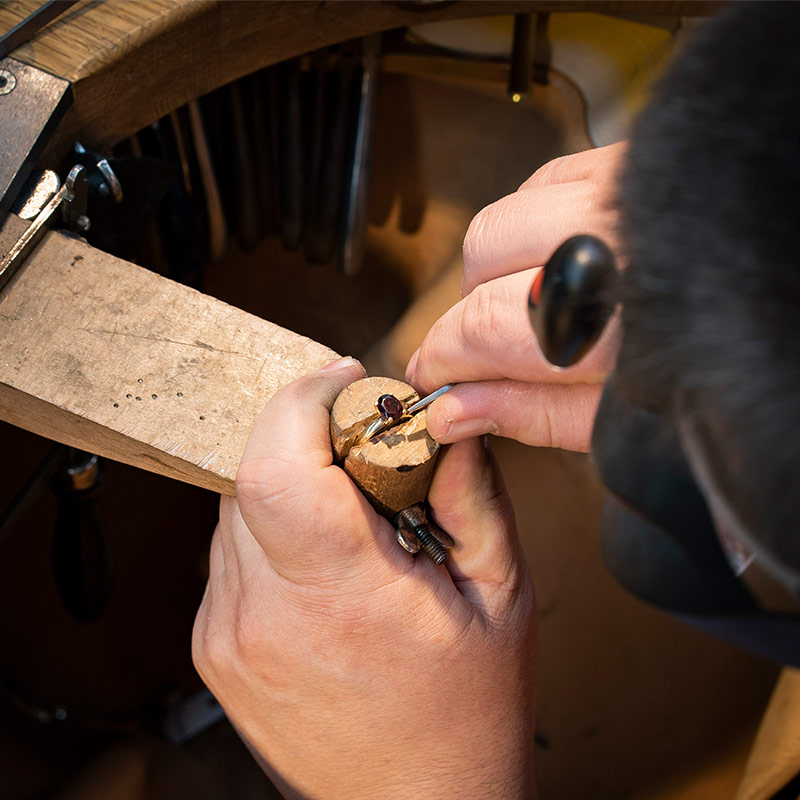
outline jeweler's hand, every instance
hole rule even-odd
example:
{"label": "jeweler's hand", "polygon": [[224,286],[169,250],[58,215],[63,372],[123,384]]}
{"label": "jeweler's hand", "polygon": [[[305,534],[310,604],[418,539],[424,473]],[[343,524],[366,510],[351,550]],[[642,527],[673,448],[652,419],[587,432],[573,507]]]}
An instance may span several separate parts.
{"label": "jeweler's hand", "polygon": [[440,442],[453,442],[484,433],[494,433],[534,445],[587,451],[604,377],[614,364],[618,342],[618,320],[613,319],[592,351],[577,366],[557,372],[543,359],[528,318],[527,298],[534,277],[557,247],[568,238],[579,233],[595,234],[614,249],[616,217],[614,195],[616,174],[625,151],[622,143],[557,159],[543,166],[514,193],[483,209],[472,222],[464,242],[463,300],[438,319],[409,363],[406,376],[424,395],[447,383],[461,383],[433,404],[428,410],[428,431]]}
{"label": "jeweler's hand", "polygon": [[237,499],[224,498],[211,550],[209,583],[193,631],[193,655],[197,669],[264,767],[285,795],[329,799],[532,797],[533,690],[536,640],[532,586],[515,534],[513,514],[499,475],[480,438],[443,451],[429,496],[435,520],[457,540],[446,567],[437,567],[425,556],[414,558],[397,544],[392,526],[375,512],[341,469],[332,464],[328,413],[339,391],[364,374],[360,365],[347,359],[343,366],[322,371],[286,387],[273,397],[253,428],[237,477]]}

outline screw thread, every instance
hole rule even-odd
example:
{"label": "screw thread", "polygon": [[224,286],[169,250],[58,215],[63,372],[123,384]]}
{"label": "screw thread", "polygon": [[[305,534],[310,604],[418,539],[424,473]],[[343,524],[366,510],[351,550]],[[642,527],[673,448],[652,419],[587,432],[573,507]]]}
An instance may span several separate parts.
{"label": "screw thread", "polygon": [[448,557],[446,550],[442,544],[435,538],[426,525],[421,524],[414,527],[414,531],[418,538],[422,548],[435,564],[440,565],[445,563]]}

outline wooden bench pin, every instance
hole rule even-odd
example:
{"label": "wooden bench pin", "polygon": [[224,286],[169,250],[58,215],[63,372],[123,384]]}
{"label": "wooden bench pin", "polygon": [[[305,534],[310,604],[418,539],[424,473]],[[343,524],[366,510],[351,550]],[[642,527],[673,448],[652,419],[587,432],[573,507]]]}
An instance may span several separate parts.
{"label": "wooden bench pin", "polygon": [[[412,554],[423,550],[439,565],[447,560],[447,548],[453,545],[452,537],[438,529],[433,534],[425,515],[425,502],[434,471],[439,445],[427,432],[427,407],[409,416],[406,411],[420,398],[411,386],[398,380],[382,377],[371,377],[355,382],[344,389],[335,401],[331,414],[331,438],[336,459],[380,514],[388,518],[396,528],[398,542]],[[383,418],[392,426],[385,430],[375,423]],[[366,434],[369,429],[380,429],[369,438]]]}

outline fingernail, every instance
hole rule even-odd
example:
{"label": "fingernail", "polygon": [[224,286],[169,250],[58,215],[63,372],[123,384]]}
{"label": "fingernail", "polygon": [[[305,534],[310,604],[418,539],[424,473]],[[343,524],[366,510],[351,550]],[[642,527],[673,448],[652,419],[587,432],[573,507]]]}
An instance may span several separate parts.
{"label": "fingernail", "polygon": [[477,418],[460,421],[451,421],[444,435],[437,440],[441,443],[446,444],[489,433],[497,434],[498,430],[496,423],[491,420],[483,418]]}
{"label": "fingernail", "polygon": [[405,377],[407,382],[413,384],[419,352],[419,347],[412,355],[408,363],[405,373]]}
{"label": "fingernail", "polygon": [[318,372],[326,372],[335,371],[355,366],[361,366],[359,361],[352,357],[345,357],[333,361],[327,364],[318,370]]}

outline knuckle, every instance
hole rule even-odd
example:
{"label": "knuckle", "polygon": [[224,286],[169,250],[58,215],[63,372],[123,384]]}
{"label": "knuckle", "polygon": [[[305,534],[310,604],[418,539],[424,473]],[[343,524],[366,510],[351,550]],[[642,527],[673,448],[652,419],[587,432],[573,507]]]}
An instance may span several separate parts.
{"label": "knuckle", "polygon": [[561,183],[567,166],[568,166],[570,155],[557,157],[546,163],[537,169],[531,179],[536,185],[548,185]]}
{"label": "knuckle", "polygon": [[263,624],[259,618],[250,611],[245,603],[239,603],[233,626],[233,634],[237,656],[246,663],[258,663],[264,653],[264,639]]}
{"label": "knuckle", "polygon": [[207,629],[200,633],[196,626],[192,638],[192,658],[195,668],[206,685],[212,686],[216,681],[216,676],[225,674],[228,667],[230,653],[221,632],[214,633]]}
{"label": "knuckle", "polygon": [[486,490],[483,499],[486,507],[492,515],[498,519],[503,526],[514,525],[514,512],[510,497],[502,480],[497,469],[491,469],[489,478],[486,482]]}
{"label": "knuckle", "polygon": [[296,654],[291,643],[284,638],[280,645],[267,636],[263,623],[258,624],[245,616],[234,628],[234,655],[220,674],[229,682],[231,675],[239,675],[243,681],[255,681],[262,690],[270,693],[283,691],[292,686],[294,679],[293,667],[296,662]]}
{"label": "knuckle", "polygon": [[205,637],[200,633],[196,624],[192,635],[191,646],[191,655],[193,663],[197,671],[205,681],[209,659],[207,645]]}
{"label": "knuckle", "polygon": [[556,433],[558,425],[556,415],[558,414],[549,401],[549,396],[544,392],[542,392],[542,402],[540,406],[541,412],[541,435],[542,446],[550,448],[559,448],[559,442]]}
{"label": "knuckle", "polygon": [[274,480],[273,470],[268,459],[261,459],[255,460],[251,459],[241,462],[237,471],[236,480],[236,495],[239,500],[245,502],[258,502],[263,495],[267,493],[267,489]]}
{"label": "knuckle", "polygon": [[489,621],[494,631],[502,635],[515,653],[538,638],[538,622],[536,608],[536,598],[533,583],[527,568],[523,566],[514,571],[503,585],[497,588],[496,593],[492,598],[493,606]]}
{"label": "knuckle", "polygon": [[243,461],[238,469],[236,479],[236,496],[241,506],[257,506],[261,508],[271,508],[284,507],[295,499],[303,490],[303,483],[298,478],[296,464],[276,453],[266,457]]}
{"label": "knuckle", "polygon": [[428,388],[437,382],[437,378],[441,365],[447,361],[447,356],[451,343],[451,338],[448,332],[452,328],[453,314],[452,309],[435,322],[420,346],[414,377],[414,381],[419,387]]}
{"label": "knuckle", "polygon": [[462,248],[464,262],[465,276],[481,265],[486,251],[490,249],[491,243],[497,228],[495,220],[496,210],[495,204],[490,204],[477,213],[471,222],[467,231]]}
{"label": "knuckle", "polygon": [[463,302],[459,328],[459,335],[462,341],[467,342],[475,341],[480,342],[492,342],[498,331],[498,322],[494,307],[491,290],[489,284],[479,284]]}

